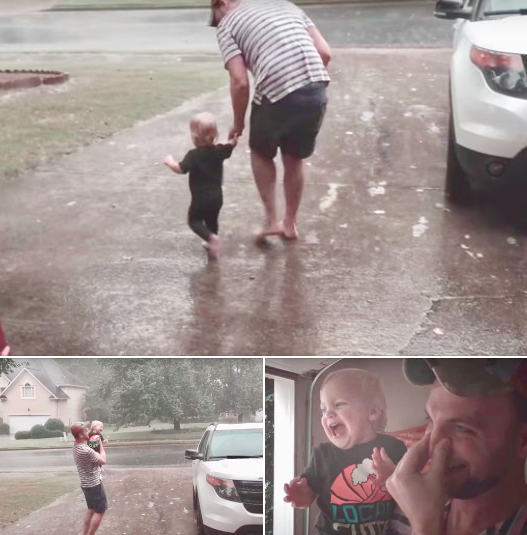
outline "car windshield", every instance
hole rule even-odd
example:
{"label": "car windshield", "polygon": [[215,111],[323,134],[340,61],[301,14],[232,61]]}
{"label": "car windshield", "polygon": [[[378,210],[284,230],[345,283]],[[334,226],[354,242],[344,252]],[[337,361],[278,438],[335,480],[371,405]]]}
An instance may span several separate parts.
{"label": "car windshield", "polygon": [[481,11],[483,18],[493,18],[502,16],[518,14],[523,15],[527,15],[527,0],[484,0]]}
{"label": "car windshield", "polygon": [[228,458],[263,457],[263,428],[256,428],[254,429],[215,430],[209,449],[209,459]]}

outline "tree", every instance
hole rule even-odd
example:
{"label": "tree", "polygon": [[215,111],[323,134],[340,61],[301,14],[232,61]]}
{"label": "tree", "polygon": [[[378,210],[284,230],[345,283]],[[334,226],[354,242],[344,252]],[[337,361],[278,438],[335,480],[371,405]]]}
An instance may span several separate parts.
{"label": "tree", "polygon": [[108,408],[112,422],[118,426],[139,425],[148,425],[154,419],[173,422],[175,430],[179,429],[182,417],[205,417],[210,415],[212,402],[210,393],[200,388],[199,371],[192,359],[143,359],[97,359],[99,364],[104,370],[104,380],[87,394],[87,405],[91,408]]}
{"label": "tree", "polygon": [[232,411],[239,414],[239,420],[243,414],[253,413],[263,408],[262,389],[263,364],[261,359],[206,359],[216,380],[213,387],[215,404],[217,412],[227,412]]}
{"label": "tree", "polygon": [[12,358],[0,358],[0,374],[5,373],[3,374],[7,374],[11,372],[13,368],[17,367],[17,365]]}
{"label": "tree", "polygon": [[24,365],[28,365],[28,363],[22,361],[17,363],[14,359],[10,358],[0,358],[0,374],[5,373],[3,374],[7,374],[11,373],[14,369]]}
{"label": "tree", "polygon": [[119,427],[131,425],[148,425],[154,418],[173,423],[175,430],[179,429],[182,418],[214,419],[221,413],[232,410],[241,414],[255,411],[262,408],[262,359],[204,359],[200,358],[172,359],[141,359],[97,359],[97,364],[101,369],[100,380],[86,395],[86,406],[92,410],[107,410],[112,423]]}

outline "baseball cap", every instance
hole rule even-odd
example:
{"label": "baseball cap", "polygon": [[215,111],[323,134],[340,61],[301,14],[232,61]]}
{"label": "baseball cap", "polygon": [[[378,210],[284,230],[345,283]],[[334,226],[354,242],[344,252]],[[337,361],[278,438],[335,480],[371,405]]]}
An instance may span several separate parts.
{"label": "baseball cap", "polygon": [[445,389],[455,395],[463,397],[472,397],[485,396],[516,391],[527,398],[527,359],[518,358],[405,358],[403,362],[403,373],[409,382],[416,385],[427,385],[432,384],[436,378]]}

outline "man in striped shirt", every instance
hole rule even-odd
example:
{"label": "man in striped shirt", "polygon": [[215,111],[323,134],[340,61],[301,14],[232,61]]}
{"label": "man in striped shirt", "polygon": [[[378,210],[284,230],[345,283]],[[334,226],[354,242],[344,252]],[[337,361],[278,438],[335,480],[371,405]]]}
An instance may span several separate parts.
{"label": "man in striped shirt", "polygon": [[409,450],[387,482],[387,488],[402,510],[394,514],[387,535],[527,535],[527,485],[525,481],[525,466],[527,455],[527,359],[485,359],[473,358],[425,359],[411,358],[404,361],[404,373],[410,382],[418,385],[433,384],[425,410],[429,424],[425,437]]}
{"label": "man in striped shirt", "polygon": [[[245,116],[249,101],[249,86],[248,71],[252,72],[255,86],[251,112],[249,141],[253,174],[266,211],[266,223],[259,236],[280,235],[290,239],[297,239],[296,219],[303,188],[303,160],[313,153],[317,135],[322,123],[327,105],[326,88],[330,79],[326,69],[331,57],[330,48],[311,20],[296,6],[286,0],[212,0],[211,26],[217,27],[217,40],[231,81],[230,89],[234,118],[229,137],[240,136],[245,128]],[[285,217],[281,223],[278,219],[276,205],[276,168],[274,160],[280,148],[284,169]]]}
{"label": "man in striped shirt", "polygon": [[77,468],[81,483],[81,488],[85,496],[88,509],[84,522],[83,535],[94,535],[98,528],[107,509],[107,497],[102,483],[101,470],[101,466],[106,463],[106,455],[101,441],[99,454],[88,446],[89,432],[85,427],[76,425],[71,427],[71,432],[75,439],[75,443],[73,449],[73,455]]}

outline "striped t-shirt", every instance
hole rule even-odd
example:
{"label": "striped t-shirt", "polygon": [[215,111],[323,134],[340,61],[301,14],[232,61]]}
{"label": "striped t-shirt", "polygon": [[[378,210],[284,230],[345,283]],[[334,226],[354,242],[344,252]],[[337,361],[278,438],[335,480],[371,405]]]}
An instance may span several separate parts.
{"label": "striped t-shirt", "polygon": [[100,456],[86,444],[75,444],[73,448],[73,455],[77,468],[81,483],[81,488],[89,488],[101,484],[101,468],[98,462]]}
{"label": "striped t-shirt", "polygon": [[312,82],[329,81],[330,79],[308,30],[314,24],[301,9],[286,0],[241,0],[240,4],[224,16],[217,27],[217,38],[225,66],[233,58],[241,54],[248,68],[253,75],[255,84],[254,103],[260,104],[264,96],[271,102],[279,101],[290,93]]}
{"label": "striped t-shirt", "polygon": [[[486,530],[482,531],[479,535],[527,535],[527,503],[524,504],[504,521],[493,526],[489,526]],[[412,530],[408,520],[400,508],[396,508],[388,529],[385,535],[412,535]],[[446,511],[447,513],[450,504],[447,504]]]}

